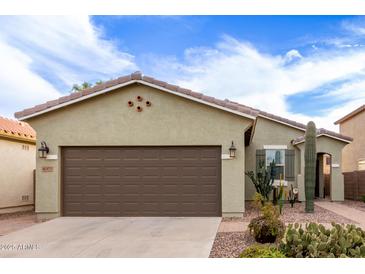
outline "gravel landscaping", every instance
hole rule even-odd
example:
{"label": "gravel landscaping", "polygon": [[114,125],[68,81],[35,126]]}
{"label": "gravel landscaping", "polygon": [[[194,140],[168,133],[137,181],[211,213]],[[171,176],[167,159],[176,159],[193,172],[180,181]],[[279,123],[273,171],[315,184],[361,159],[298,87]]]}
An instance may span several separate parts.
{"label": "gravel landscaping", "polygon": [[[236,232],[218,232],[215,239],[210,255],[211,258],[238,258],[243,250],[255,242],[254,238],[249,234],[248,229],[244,231]],[[332,222],[341,223],[354,223],[353,221],[330,211],[315,205],[315,209],[314,213],[305,213],[305,203],[296,203],[292,209],[290,205],[285,203],[282,214],[280,217],[283,222],[288,223],[300,222],[298,223],[314,222],[328,224]],[[259,215],[259,211],[254,206],[252,202],[246,202],[246,210],[243,218],[233,217],[227,218],[223,218],[221,222],[242,222],[249,223],[251,219],[256,217]],[[350,201],[353,207],[361,207],[365,212],[365,208],[359,203],[352,201]]]}
{"label": "gravel landscaping", "polygon": [[24,216],[35,215],[34,211],[19,211],[21,212],[6,213],[0,214],[0,220],[12,219],[15,218]]}
{"label": "gravel landscaping", "polygon": [[2,236],[21,229],[31,226],[37,223],[37,219],[35,214],[34,211],[28,211],[24,212],[20,212],[12,213],[0,214],[0,236]]}
{"label": "gravel landscaping", "polygon": [[248,231],[243,232],[223,232],[217,233],[211,252],[209,258],[238,258],[242,251],[249,246],[255,242],[254,238],[249,235]]}
{"label": "gravel landscaping", "polygon": [[[291,208],[290,204],[286,203],[284,206],[282,214],[280,218],[283,222],[288,223],[298,222],[301,223],[310,222],[329,223],[333,222],[342,223],[355,223],[350,220],[332,212],[317,206],[315,206],[314,213],[305,213],[305,203],[295,203],[293,208]],[[256,217],[259,215],[259,211],[255,208],[252,202],[245,202],[246,210],[243,218],[223,218],[222,222],[235,222],[239,221],[244,222],[250,222],[251,219]]]}
{"label": "gravel landscaping", "polygon": [[360,210],[365,212],[365,203],[362,201],[346,200],[343,202],[340,203],[343,204],[347,206],[351,207],[355,209]]}

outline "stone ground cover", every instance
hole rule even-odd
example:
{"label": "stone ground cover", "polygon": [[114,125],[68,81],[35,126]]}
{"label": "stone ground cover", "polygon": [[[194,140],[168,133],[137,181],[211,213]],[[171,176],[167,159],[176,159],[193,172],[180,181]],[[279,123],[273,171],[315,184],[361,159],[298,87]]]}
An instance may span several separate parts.
{"label": "stone ground cover", "polygon": [[[315,212],[310,214],[305,213],[305,203],[295,203],[293,208],[291,208],[290,204],[285,204],[280,219],[286,223],[297,222],[301,223],[310,222],[331,223],[333,221],[339,223],[353,223],[353,221],[327,210],[317,206],[315,206]],[[246,202],[245,207],[246,210],[244,214],[243,218],[223,218],[223,222],[235,222],[239,221],[244,222],[250,222],[251,219],[256,217],[259,215],[259,211],[255,208],[252,202]]]}
{"label": "stone ground cover", "polygon": [[218,232],[215,239],[210,255],[210,258],[238,258],[242,251],[249,246],[255,242],[254,238],[249,234],[247,230],[243,232]]}
{"label": "stone ground cover", "polygon": [[[237,258],[244,249],[255,242],[254,238],[249,234],[247,230],[241,231],[218,232],[215,239],[210,255],[211,258]],[[304,203],[296,203],[292,209],[289,204],[285,204],[283,210],[281,217],[281,220],[287,224],[296,222],[301,223],[313,222],[322,223],[328,225],[332,222],[341,223],[355,223],[353,221],[335,213],[315,205],[315,212],[309,214],[304,212]],[[227,222],[248,224],[252,218],[259,216],[259,211],[254,207],[252,202],[246,202],[246,211],[243,218],[222,218],[223,223]]]}
{"label": "stone ground cover", "polygon": [[0,214],[0,236],[2,236],[10,233],[14,231],[28,227],[33,225],[37,223],[36,214],[32,211],[27,211],[25,212],[21,212],[5,214]]}

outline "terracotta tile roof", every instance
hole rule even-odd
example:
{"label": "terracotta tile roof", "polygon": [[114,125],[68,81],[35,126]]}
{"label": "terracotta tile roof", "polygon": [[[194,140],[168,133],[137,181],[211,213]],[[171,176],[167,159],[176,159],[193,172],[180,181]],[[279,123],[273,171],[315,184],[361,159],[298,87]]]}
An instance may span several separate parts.
{"label": "terracotta tile roof", "polygon": [[36,133],[32,127],[27,123],[14,120],[6,118],[0,116],[0,136],[1,136],[14,139],[23,140],[34,142],[35,142],[36,138]]}
{"label": "terracotta tile roof", "polygon": [[336,124],[336,125],[341,123],[351,118],[361,112],[365,110],[365,104],[363,105],[351,112],[335,122],[334,124]]}
{"label": "terracotta tile roof", "polygon": [[[353,139],[351,137],[345,136],[341,134],[331,131],[327,130],[323,128],[319,128],[318,130],[317,128],[317,137],[322,135],[326,135],[343,140],[349,142],[353,141]],[[292,141],[293,145],[298,144],[302,142],[304,142],[305,138],[304,134],[303,136],[298,137]]]}
{"label": "terracotta tile roof", "polygon": [[[90,95],[99,91],[110,88],[130,82],[137,81],[141,83],[150,84],[178,93],[198,99],[211,104],[251,116],[254,119],[259,116],[274,120],[300,129],[305,131],[306,125],[275,115],[235,102],[228,100],[229,99],[222,100],[209,96],[184,88],[164,82],[148,76],[142,75],[142,73],[137,71],[131,74],[117,78],[78,92],[72,93],[69,95],[58,98],[60,99],[52,100],[47,102],[15,113],[15,118],[23,118],[38,113],[57,106],[64,103],[71,102],[84,96]],[[328,135],[339,138],[337,133],[328,131]],[[343,136],[346,141],[348,137]]]}
{"label": "terracotta tile roof", "polygon": [[187,89],[158,80],[148,76],[144,76],[139,72],[135,72],[130,75],[117,78],[92,87],[81,91],[72,93],[69,95],[61,97],[58,99],[49,101],[45,103],[29,108],[23,110],[15,113],[15,117],[19,119],[48,109],[56,106],[79,98],[109,88],[135,80],[137,80],[151,84],[179,93],[193,97],[197,99],[236,111],[249,115],[256,117],[258,113],[258,111],[252,108],[239,104],[226,100],[222,100],[212,97]]}
{"label": "terracotta tile roof", "polygon": [[301,129],[304,130],[306,129],[306,125],[299,123],[295,121],[278,116],[273,114],[246,106],[236,102],[230,101],[227,99],[224,100],[226,101],[236,105],[246,107],[244,108],[249,108],[254,112],[256,113],[256,117],[259,116],[265,117],[266,118],[275,120]]}

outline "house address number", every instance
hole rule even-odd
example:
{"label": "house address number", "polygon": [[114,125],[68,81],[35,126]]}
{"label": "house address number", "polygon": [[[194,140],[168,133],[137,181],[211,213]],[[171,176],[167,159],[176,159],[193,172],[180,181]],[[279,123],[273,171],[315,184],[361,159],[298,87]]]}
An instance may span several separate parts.
{"label": "house address number", "polygon": [[53,172],[53,167],[51,166],[43,166],[42,168],[42,172]]}

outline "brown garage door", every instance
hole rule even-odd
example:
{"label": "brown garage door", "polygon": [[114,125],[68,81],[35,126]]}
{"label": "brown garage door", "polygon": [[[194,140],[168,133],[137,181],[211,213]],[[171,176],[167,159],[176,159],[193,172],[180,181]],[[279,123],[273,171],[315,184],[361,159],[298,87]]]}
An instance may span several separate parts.
{"label": "brown garage door", "polygon": [[68,216],[221,216],[221,147],[66,147],[62,149],[63,189],[63,215]]}

